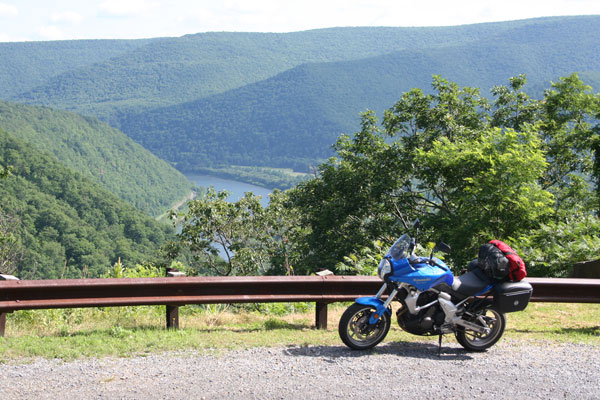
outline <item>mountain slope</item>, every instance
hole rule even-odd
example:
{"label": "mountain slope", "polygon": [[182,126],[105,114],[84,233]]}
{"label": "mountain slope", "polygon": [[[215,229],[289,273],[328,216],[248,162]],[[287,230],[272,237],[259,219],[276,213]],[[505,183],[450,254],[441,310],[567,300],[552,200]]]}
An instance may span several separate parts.
{"label": "mountain slope", "polygon": [[540,95],[542,89],[550,86],[551,81],[578,71],[587,71],[585,76],[594,77],[593,71],[600,71],[600,46],[596,33],[600,28],[600,18],[569,20],[567,24],[550,24],[546,22],[503,32],[488,39],[462,45],[402,51],[365,59],[342,62],[309,64],[292,69],[269,79],[221,94],[170,107],[160,108],[122,118],[122,129],[156,154],[177,164],[177,168],[184,171],[203,166],[219,164],[267,165],[305,170],[310,163],[331,155],[330,147],[341,133],[350,133],[358,129],[359,113],[369,108],[381,113],[399,99],[402,93],[416,87],[427,89],[431,86],[432,75],[440,75],[459,84],[481,88],[485,96],[493,85],[507,84],[509,77],[523,73],[528,76],[530,89],[533,95]]}
{"label": "mountain slope", "polygon": [[581,71],[594,86],[598,71],[600,16],[560,17],[439,28],[336,28],[283,34],[263,33],[207,33],[174,38],[155,39],[110,58],[68,69],[32,89],[11,97],[18,101],[46,104],[100,117],[184,171],[221,164],[266,165],[306,170],[307,165],[330,155],[329,147],[340,133],[358,130],[358,113],[370,107],[378,112],[389,107],[406,91],[414,87],[429,88],[433,74],[439,74],[462,85],[481,87],[485,95],[493,85],[506,83],[509,77],[522,73],[528,74],[530,92],[535,95],[561,76]]}
{"label": "mountain slope", "polygon": [[119,197],[147,214],[156,216],[168,209],[173,203],[188,195],[192,184],[179,172],[119,131],[94,118],[82,117],[73,113],[42,107],[27,106],[0,101],[0,128],[28,142],[37,149],[54,155],[63,165],[91,179]]}
{"label": "mountain slope", "polygon": [[[305,63],[351,60],[380,55],[394,51],[438,47],[476,41],[511,29],[537,24],[537,19],[511,22],[434,28],[337,28],[289,33],[207,33],[155,40],[115,57],[79,68],[72,68],[33,89],[10,98],[16,101],[49,105],[85,114],[98,116],[116,126],[118,116],[150,107],[166,106],[194,100],[263,80],[289,69]],[[554,19],[549,18],[540,21],[551,23]]]}
{"label": "mountain slope", "polygon": [[104,61],[122,54],[150,42],[152,40],[69,40],[67,41],[39,42],[20,42],[0,43],[0,91],[3,99],[7,99],[11,96],[31,90],[40,85],[44,84],[54,77],[63,73]]}
{"label": "mountain slope", "polygon": [[127,265],[133,265],[154,253],[172,234],[167,226],[160,224],[81,175],[65,168],[51,156],[40,151],[0,129],[0,165],[13,167],[12,175],[0,181],[0,214],[10,217],[17,224],[14,228],[22,248],[22,256],[17,266],[19,277],[24,278],[97,277],[106,271],[119,257]]}

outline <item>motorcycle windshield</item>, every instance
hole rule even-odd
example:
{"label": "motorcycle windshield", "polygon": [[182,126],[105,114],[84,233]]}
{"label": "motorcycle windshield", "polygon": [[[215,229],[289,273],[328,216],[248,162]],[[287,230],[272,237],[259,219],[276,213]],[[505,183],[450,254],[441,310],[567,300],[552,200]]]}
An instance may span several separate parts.
{"label": "motorcycle windshield", "polygon": [[410,255],[412,240],[408,234],[404,234],[392,245],[388,252],[388,254],[392,259],[397,260],[408,257]]}

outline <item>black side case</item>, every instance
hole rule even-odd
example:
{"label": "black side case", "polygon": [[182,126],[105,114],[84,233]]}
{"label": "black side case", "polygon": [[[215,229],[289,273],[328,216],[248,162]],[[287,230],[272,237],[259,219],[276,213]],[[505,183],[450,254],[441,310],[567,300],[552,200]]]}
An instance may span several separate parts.
{"label": "black side case", "polygon": [[498,311],[505,313],[520,311],[524,310],[528,305],[533,289],[530,283],[523,281],[519,282],[505,282],[496,286],[494,296],[494,304]]}

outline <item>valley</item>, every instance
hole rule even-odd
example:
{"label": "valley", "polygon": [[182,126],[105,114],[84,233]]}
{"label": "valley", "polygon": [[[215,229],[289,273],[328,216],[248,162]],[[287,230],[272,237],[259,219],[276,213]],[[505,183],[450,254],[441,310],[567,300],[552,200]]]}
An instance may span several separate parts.
{"label": "valley", "polygon": [[[494,111],[492,91],[498,85],[509,85],[509,78],[525,74],[527,82],[523,90],[533,99],[541,99],[560,78],[576,74],[596,92],[600,87],[600,16],[569,16],[443,27],[406,28],[402,27],[333,28],[284,33],[210,32],[182,36],[129,40],[79,40],[0,43],[0,172],[10,167],[13,173],[0,180],[0,235],[15,261],[9,267],[24,277],[49,278],[100,276],[119,259],[129,266],[157,263],[159,249],[175,237],[174,229],[163,220],[172,205],[180,206],[208,186],[231,191],[233,201],[247,191],[261,195],[264,208],[273,189],[286,190],[319,175],[319,167],[339,168],[332,156],[340,157],[339,137],[353,138],[361,129],[362,113],[373,110],[378,119],[370,128],[373,132],[385,129],[378,121],[411,89],[417,88],[424,97],[422,107],[435,106],[436,77],[440,76],[483,98],[480,109]],[[469,95],[458,99],[457,108],[468,105]],[[345,183],[351,193],[364,182]],[[392,133],[385,141],[397,141],[400,135]],[[323,195],[336,188],[327,187],[314,196]],[[280,238],[288,232],[275,232],[271,237]]]}

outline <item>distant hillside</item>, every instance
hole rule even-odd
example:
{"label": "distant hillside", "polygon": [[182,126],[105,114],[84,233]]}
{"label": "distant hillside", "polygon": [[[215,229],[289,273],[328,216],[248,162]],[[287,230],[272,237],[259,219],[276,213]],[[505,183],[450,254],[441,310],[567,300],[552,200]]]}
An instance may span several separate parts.
{"label": "distant hillside", "polygon": [[64,167],[51,156],[40,151],[0,129],[0,165],[13,167],[12,175],[0,181],[0,213],[13,221],[22,251],[17,274],[22,278],[53,278],[98,277],[120,258],[125,264],[130,266],[151,256],[172,234],[167,226],[158,223],[83,176]]}
{"label": "distant hillside", "polygon": [[415,50],[407,50],[359,60],[302,65],[266,80],[221,94],[174,106],[156,109],[124,118],[121,122],[122,129],[159,156],[175,163],[180,170],[193,169],[200,165],[224,163],[228,164],[261,165],[305,169],[310,162],[331,156],[330,147],[341,133],[351,133],[358,129],[359,113],[369,108],[381,113],[399,99],[402,93],[416,87],[429,90],[433,75],[438,74],[462,85],[482,88],[482,95],[488,95],[492,86],[508,83],[509,77],[524,73],[529,79],[528,88],[533,96],[539,96],[542,89],[550,87],[550,81],[580,71],[589,71],[581,75],[591,86],[600,87],[597,73],[591,71],[600,72],[600,45],[596,33],[600,28],[600,18],[578,21],[570,20],[560,24],[542,23],[506,31],[483,40],[462,45]]}
{"label": "distant hillside", "polygon": [[57,75],[108,60],[150,42],[152,40],[70,40],[66,41],[40,42],[20,42],[0,43],[0,90],[4,99],[30,90],[45,83]]}
{"label": "distant hillside", "polygon": [[[594,87],[600,70],[598,33],[600,29],[600,16],[547,18],[449,27],[415,28],[337,28],[291,33],[208,33],[138,42],[131,48],[90,64],[63,68],[34,87],[21,81],[29,77],[14,75],[17,87],[31,87],[17,94],[11,88],[4,96],[15,101],[49,105],[99,117],[121,130],[182,171],[225,164],[295,168],[301,170],[331,154],[329,147],[341,132],[351,133],[357,129],[358,113],[370,108],[380,112],[394,103],[402,93],[414,87],[429,88],[432,75],[439,74],[462,85],[481,87],[484,94],[494,85],[506,83],[509,77],[522,73],[528,74],[530,93],[537,94],[553,80],[578,71]],[[19,49],[20,60],[30,58],[34,66],[38,63],[31,50],[24,46]]]}
{"label": "distant hillside", "polygon": [[147,214],[156,216],[164,212],[174,203],[189,194],[192,184],[179,172],[119,131],[93,118],[80,116],[70,112],[60,111],[44,107],[27,106],[0,101],[0,128],[29,143],[39,150],[53,155],[65,166],[96,182],[114,194]]}
{"label": "distant hillside", "polygon": [[[16,101],[48,105],[99,117],[118,127],[118,116],[143,109],[178,104],[220,93],[265,79],[305,63],[353,60],[404,50],[414,50],[447,46],[476,41],[516,28],[536,24],[537,20],[432,28],[337,28],[288,33],[205,33],[174,38],[156,39],[110,58],[87,65],[57,72],[55,76],[34,88],[5,98]],[[38,66],[37,51],[23,47],[20,57],[24,59],[30,57],[33,67]],[[555,19],[543,19],[545,24]]]}

